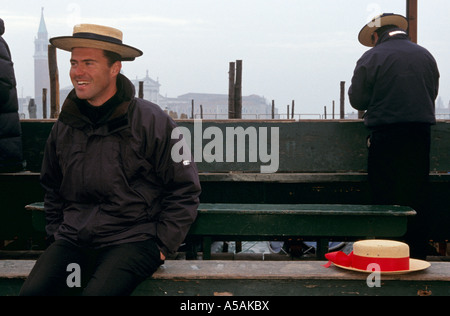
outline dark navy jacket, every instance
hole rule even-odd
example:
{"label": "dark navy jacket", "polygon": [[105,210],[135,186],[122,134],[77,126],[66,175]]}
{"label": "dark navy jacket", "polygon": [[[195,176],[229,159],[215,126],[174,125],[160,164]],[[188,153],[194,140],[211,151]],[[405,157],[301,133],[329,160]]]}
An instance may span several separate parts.
{"label": "dark navy jacket", "polygon": [[21,128],[18,111],[18,103],[16,87],[16,82],[11,54],[8,46],[6,42],[2,37],[5,29],[3,20],[0,19],[0,172],[13,172],[23,170],[23,158],[22,147]]}
{"label": "dark navy jacket", "polygon": [[57,239],[63,239],[77,245],[96,248],[130,242],[142,241],[152,238],[158,243],[161,251],[167,256],[175,252],[183,241],[197,215],[197,210],[201,189],[195,162],[175,161],[172,157],[172,147],[181,140],[172,137],[176,124],[159,106],[148,101],[135,97],[134,85],[124,76],[119,74],[118,78],[122,102],[114,107],[113,111],[94,124],[78,107],[78,101],[74,90],[69,94],[64,103],[60,114],[51,131],[45,149],[40,181],[45,190],[44,204],[47,223],[46,230],[48,235]]}
{"label": "dark navy jacket", "polygon": [[[435,59],[426,49],[410,41],[405,32],[398,32],[390,37],[391,30],[381,35],[376,46],[368,51],[358,60],[349,90],[349,97],[352,107],[358,110],[367,110],[364,117],[365,123],[368,127],[407,122],[414,122],[435,124],[435,102],[438,92],[439,72]],[[398,31],[401,29],[393,29]]]}

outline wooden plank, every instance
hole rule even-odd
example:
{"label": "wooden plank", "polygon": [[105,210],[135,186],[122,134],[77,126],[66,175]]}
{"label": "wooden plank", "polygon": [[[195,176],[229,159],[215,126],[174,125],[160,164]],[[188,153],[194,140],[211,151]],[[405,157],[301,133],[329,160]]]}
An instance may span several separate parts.
{"label": "wooden plank", "polygon": [[[261,128],[279,128],[279,164],[278,173],[365,173],[367,169],[367,151],[365,139],[369,132],[361,120],[305,121],[284,121],[242,120],[202,121],[201,135],[195,135],[193,120],[177,120],[179,125],[187,128],[190,132],[191,136],[200,137],[202,149],[212,140],[203,138],[203,132],[210,127],[218,128],[225,138],[227,128],[234,129],[241,127],[245,130],[253,127],[258,133]],[[27,169],[34,172],[39,172],[41,165],[45,143],[55,120],[21,120],[22,127],[24,156],[27,162]],[[447,173],[450,169],[450,121],[439,121],[432,129],[432,137],[430,157],[430,168],[432,172]],[[211,173],[247,172],[260,173],[261,161],[251,162],[246,157],[246,162],[226,162],[206,162],[202,152],[201,161],[197,162],[200,172]],[[235,147],[235,153],[238,145],[236,140]],[[224,140],[224,153],[226,153],[225,142]],[[248,158],[248,148],[245,153]],[[248,147],[248,142],[243,145]]]}
{"label": "wooden plank", "polygon": [[[324,261],[211,261],[167,260],[153,276],[140,284],[133,294],[137,295],[166,296],[203,296],[226,295],[266,296],[333,295],[450,295],[450,262],[431,262],[431,267],[423,271],[412,273],[380,276],[380,287],[368,287],[367,282],[368,274],[349,271],[332,266],[328,268],[323,267]],[[0,260],[0,295],[17,295],[21,285],[33,267],[35,261],[29,260]]]}
{"label": "wooden plank", "polygon": [[333,266],[327,269],[322,266],[325,262],[321,261],[300,261],[294,262],[276,261],[270,262],[236,261],[170,261],[160,268],[153,278],[142,283],[136,290],[133,295],[184,295],[195,296],[232,295],[236,296],[247,295],[275,296],[282,295],[392,295],[421,295],[425,294],[438,295],[450,295],[449,263],[439,262],[433,262],[430,268],[424,271],[410,274],[381,276],[381,288],[367,287],[367,274],[347,271]]}
{"label": "wooden plank", "polygon": [[[407,224],[407,216],[415,216],[415,211],[408,207],[398,206],[339,205],[329,205],[321,204],[317,205],[249,204],[217,204],[200,204],[198,211],[198,217],[189,232],[189,236],[210,236],[235,239],[239,240],[264,239],[283,236],[312,237],[400,237],[406,232]],[[35,203],[25,206],[29,210],[34,211],[32,217],[33,225],[38,231],[43,231],[45,223],[43,208],[43,203]]]}
{"label": "wooden plank", "polygon": [[[333,265],[329,268],[322,266],[328,261],[230,261],[212,260],[208,261],[190,260],[168,260],[155,274],[151,279],[174,279],[178,280],[189,279],[212,279],[216,280],[223,279],[241,279],[245,280],[252,279],[265,279],[269,280],[278,279],[316,279],[366,280],[367,274],[350,271],[338,268]],[[382,275],[385,280],[419,280],[428,281],[433,280],[446,281],[450,281],[450,262],[432,262],[431,267],[421,272],[415,273]]]}
{"label": "wooden plank", "polygon": [[229,214],[231,213],[240,214],[244,213],[249,214],[267,215],[268,214],[281,215],[285,214],[306,215],[355,215],[378,216],[410,216],[415,215],[415,211],[409,207],[392,205],[360,205],[328,204],[245,204],[223,203],[201,203],[198,208],[199,212],[206,213],[214,212],[215,213]]}
{"label": "wooden plank", "polygon": [[[190,237],[196,235],[205,236],[226,236],[225,238],[235,237],[241,240],[265,239],[285,236],[312,237],[400,237],[406,232],[408,216],[398,216],[394,213],[373,211],[373,212],[356,211],[338,212],[331,210],[297,211],[281,210],[277,211],[265,210],[261,211],[249,210],[232,211],[224,209],[220,210],[204,210],[200,206],[198,216],[189,233]],[[415,212],[410,212],[397,215],[411,215]]]}

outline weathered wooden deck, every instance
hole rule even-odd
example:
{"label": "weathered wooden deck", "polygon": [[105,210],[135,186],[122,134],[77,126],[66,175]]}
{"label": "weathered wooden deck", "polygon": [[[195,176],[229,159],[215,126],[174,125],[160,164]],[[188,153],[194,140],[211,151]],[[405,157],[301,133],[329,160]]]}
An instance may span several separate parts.
{"label": "weathered wooden deck", "polygon": [[[375,276],[368,273],[361,273],[344,270],[333,266],[329,268],[322,267],[325,261],[233,261],[211,260],[207,261],[189,260],[167,260],[151,278],[143,282],[132,295],[155,296],[221,296],[225,295],[240,296],[309,296],[322,295],[345,296],[372,296],[376,295],[385,296],[399,295],[416,296],[450,296],[450,262],[432,262],[431,267],[423,271],[404,274],[380,275],[380,287],[371,287],[367,284],[375,285]],[[0,295],[17,295],[24,280],[34,265],[34,260],[2,260],[0,264]]]}

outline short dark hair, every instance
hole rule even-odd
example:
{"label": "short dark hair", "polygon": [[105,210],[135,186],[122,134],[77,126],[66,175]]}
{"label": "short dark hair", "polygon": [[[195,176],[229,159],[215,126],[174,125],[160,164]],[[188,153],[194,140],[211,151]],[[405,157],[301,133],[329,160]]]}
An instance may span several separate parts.
{"label": "short dark hair", "polygon": [[104,54],[108,61],[108,66],[111,67],[115,62],[123,60],[122,59],[122,57],[118,54],[107,50],[103,50]]}
{"label": "short dark hair", "polygon": [[395,28],[399,28],[398,26],[394,25],[386,25],[384,26],[383,26],[379,28],[375,31],[378,35],[380,38],[381,36],[381,35],[387,31]]}

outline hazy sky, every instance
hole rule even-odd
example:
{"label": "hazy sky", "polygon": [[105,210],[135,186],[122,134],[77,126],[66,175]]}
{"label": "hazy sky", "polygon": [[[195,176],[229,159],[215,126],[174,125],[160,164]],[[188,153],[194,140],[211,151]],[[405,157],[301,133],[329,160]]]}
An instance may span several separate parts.
{"label": "hazy sky", "polygon": [[[330,113],[333,99],[339,105],[340,81],[345,81],[348,90],[356,61],[368,49],[357,42],[357,35],[364,24],[374,16],[383,12],[406,14],[406,0],[365,1],[361,0],[325,0],[321,1],[299,0],[106,0],[73,1],[51,0],[16,0],[0,6],[0,17],[5,20],[6,31],[3,37],[9,44],[15,65],[19,96],[34,96],[33,69],[34,40],[36,36],[43,7],[49,37],[71,35],[74,24],[81,23],[103,24],[121,29],[124,34],[124,43],[141,49],[145,54],[133,62],[123,62],[123,73],[131,79],[145,77],[146,69],[154,80],[159,79],[161,94],[172,98],[190,92],[228,94],[228,63],[239,59],[243,60],[243,95],[257,94],[265,97],[269,103],[274,100],[277,107],[283,111],[294,99],[296,103],[295,113],[322,113],[325,105]],[[419,0],[418,43],[430,50],[437,60],[441,75],[440,96],[446,107],[450,99],[450,20],[450,0]],[[69,53],[58,51],[58,62],[61,87],[69,86]],[[352,111],[346,94],[346,111]]]}

